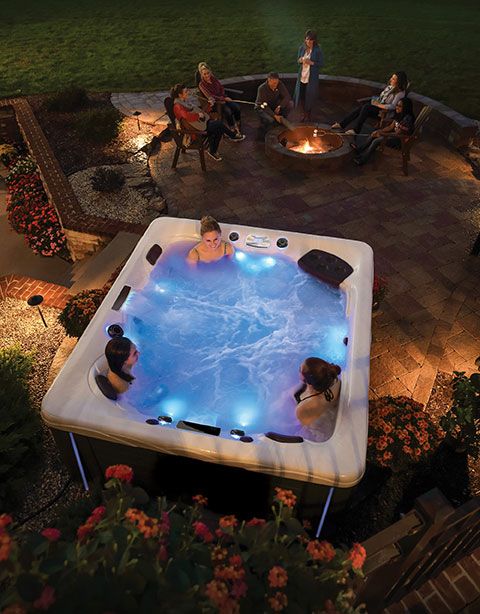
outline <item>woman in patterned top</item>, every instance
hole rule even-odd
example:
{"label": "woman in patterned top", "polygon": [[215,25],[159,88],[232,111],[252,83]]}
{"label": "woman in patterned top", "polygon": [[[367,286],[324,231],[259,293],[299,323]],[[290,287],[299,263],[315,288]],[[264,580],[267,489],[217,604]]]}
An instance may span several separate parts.
{"label": "woman in patterned top", "polygon": [[363,104],[355,109],[341,121],[332,124],[332,129],[343,129],[355,120],[353,129],[345,131],[346,135],[354,135],[359,133],[366,119],[370,117],[375,119],[379,117],[379,111],[384,110],[391,111],[395,110],[397,103],[405,96],[408,83],[407,74],[402,71],[398,71],[391,76],[388,84],[377,97],[372,97],[369,103]]}
{"label": "woman in patterned top", "polygon": [[241,113],[239,105],[231,100],[232,99],[225,95],[225,90],[222,84],[213,74],[210,68],[204,61],[198,64],[198,72],[200,76],[200,81],[198,85],[200,91],[207,100],[211,110],[215,109],[223,117],[230,129],[234,130],[237,134],[241,134],[240,129]]}

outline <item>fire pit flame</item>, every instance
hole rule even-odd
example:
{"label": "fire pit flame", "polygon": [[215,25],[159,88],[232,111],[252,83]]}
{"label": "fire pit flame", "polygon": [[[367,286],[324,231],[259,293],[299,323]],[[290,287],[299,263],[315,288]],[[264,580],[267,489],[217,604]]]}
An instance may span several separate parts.
{"label": "fire pit flame", "polygon": [[[325,153],[331,150],[331,146],[326,145],[321,142],[317,143],[313,143],[308,139],[304,139],[300,144],[287,146],[290,150],[301,153],[306,154],[314,154]],[[314,134],[314,137],[318,136]]]}

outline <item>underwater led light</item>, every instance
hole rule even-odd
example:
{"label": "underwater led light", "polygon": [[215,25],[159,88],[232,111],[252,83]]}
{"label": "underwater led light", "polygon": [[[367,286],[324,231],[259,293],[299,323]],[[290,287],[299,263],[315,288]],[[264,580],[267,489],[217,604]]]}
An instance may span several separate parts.
{"label": "underwater led light", "polygon": [[242,252],[238,251],[236,251],[235,254],[235,259],[241,262],[245,260],[246,260],[246,254]]}
{"label": "underwater led light", "polygon": [[262,263],[263,261],[264,266],[270,268],[274,266],[275,266],[276,262],[274,258],[270,256],[263,258]]}
{"label": "underwater led light", "polygon": [[163,416],[158,416],[158,420],[161,425],[172,423],[172,417],[167,415]]}

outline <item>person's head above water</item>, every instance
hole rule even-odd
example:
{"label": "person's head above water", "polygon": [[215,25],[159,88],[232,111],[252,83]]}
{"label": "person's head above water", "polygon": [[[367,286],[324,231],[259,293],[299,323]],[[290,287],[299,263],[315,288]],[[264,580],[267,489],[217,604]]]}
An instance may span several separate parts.
{"label": "person's head above water", "polygon": [[210,249],[216,249],[219,247],[221,240],[221,229],[219,223],[211,216],[208,215],[203,217],[200,221],[200,233],[204,246]]}
{"label": "person's head above water", "polygon": [[125,337],[113,337],[107,344],[105,348],[105,354],[110,370],[123,380],[130,382],[135,378],[129,373],[123,370],[125,368],[129,369],[135,365],[138,360],[139,353],[134,343],[129,339]]}
{"label": "person's head above water", "polygon": [[335,381],[342,369],[337,365],[327,362],[320,358],[314,357],[310,357],[305,359],[300,368],[300,372],[305,382],[310,385],[319,392],[323,392],[329,389]]}

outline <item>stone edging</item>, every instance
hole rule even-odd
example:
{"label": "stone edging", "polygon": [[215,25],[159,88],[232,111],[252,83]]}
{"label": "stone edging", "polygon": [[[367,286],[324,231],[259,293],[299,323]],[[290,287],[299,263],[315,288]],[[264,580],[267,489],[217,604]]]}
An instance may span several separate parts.
{"label": "stone edging", "polygon": [[85,214],[81,208],[66,176],[60,166],[38,122],[28,101],[24,98],[0,99],[0,106],[12,106],[15,112],[16,119],[24,139],[39,169],[46,192],[60,219],[62,227],[67,230],[90,233],[112,237],[122,230],[139,234],[143,234],[146,228],[144,224],[136,224]]}
{"label": "stone edging", "polygon": [[15,298],[21,300],[26,300],[31,296],[39,294],[44,297],[43,305],[60,309],[63,309],[67,301],[70,297],[68,288],[60,285],[35,279],[29,277],[11,274],[0,278],[0,301],[8,297]]}
{"label": "stone edging", "polygon": [[[409,96],[413,102],[416,113],[424,106],[432,107],[432,113],[424,128],[428,132],[438,134],[449,143],[457,147],[466,146],[479,129],[479,122],[465,116],[435,100],[414,92],[410,92]],[[350,77],[340,76],[320,75],[319,79],[321,96],[328,100],[344,101],[348,103],[354,103],[356,99],[374,95],[384,88],[384,84],[368,80]],[[246,99],[254,99],[258,85],[266,79],[267,73],[227,78],[221,80],[224,86],[242,90],[242,95],[235,95]],[[297,73],[279,73],[280,77],[292,91],[297,78]]]}

